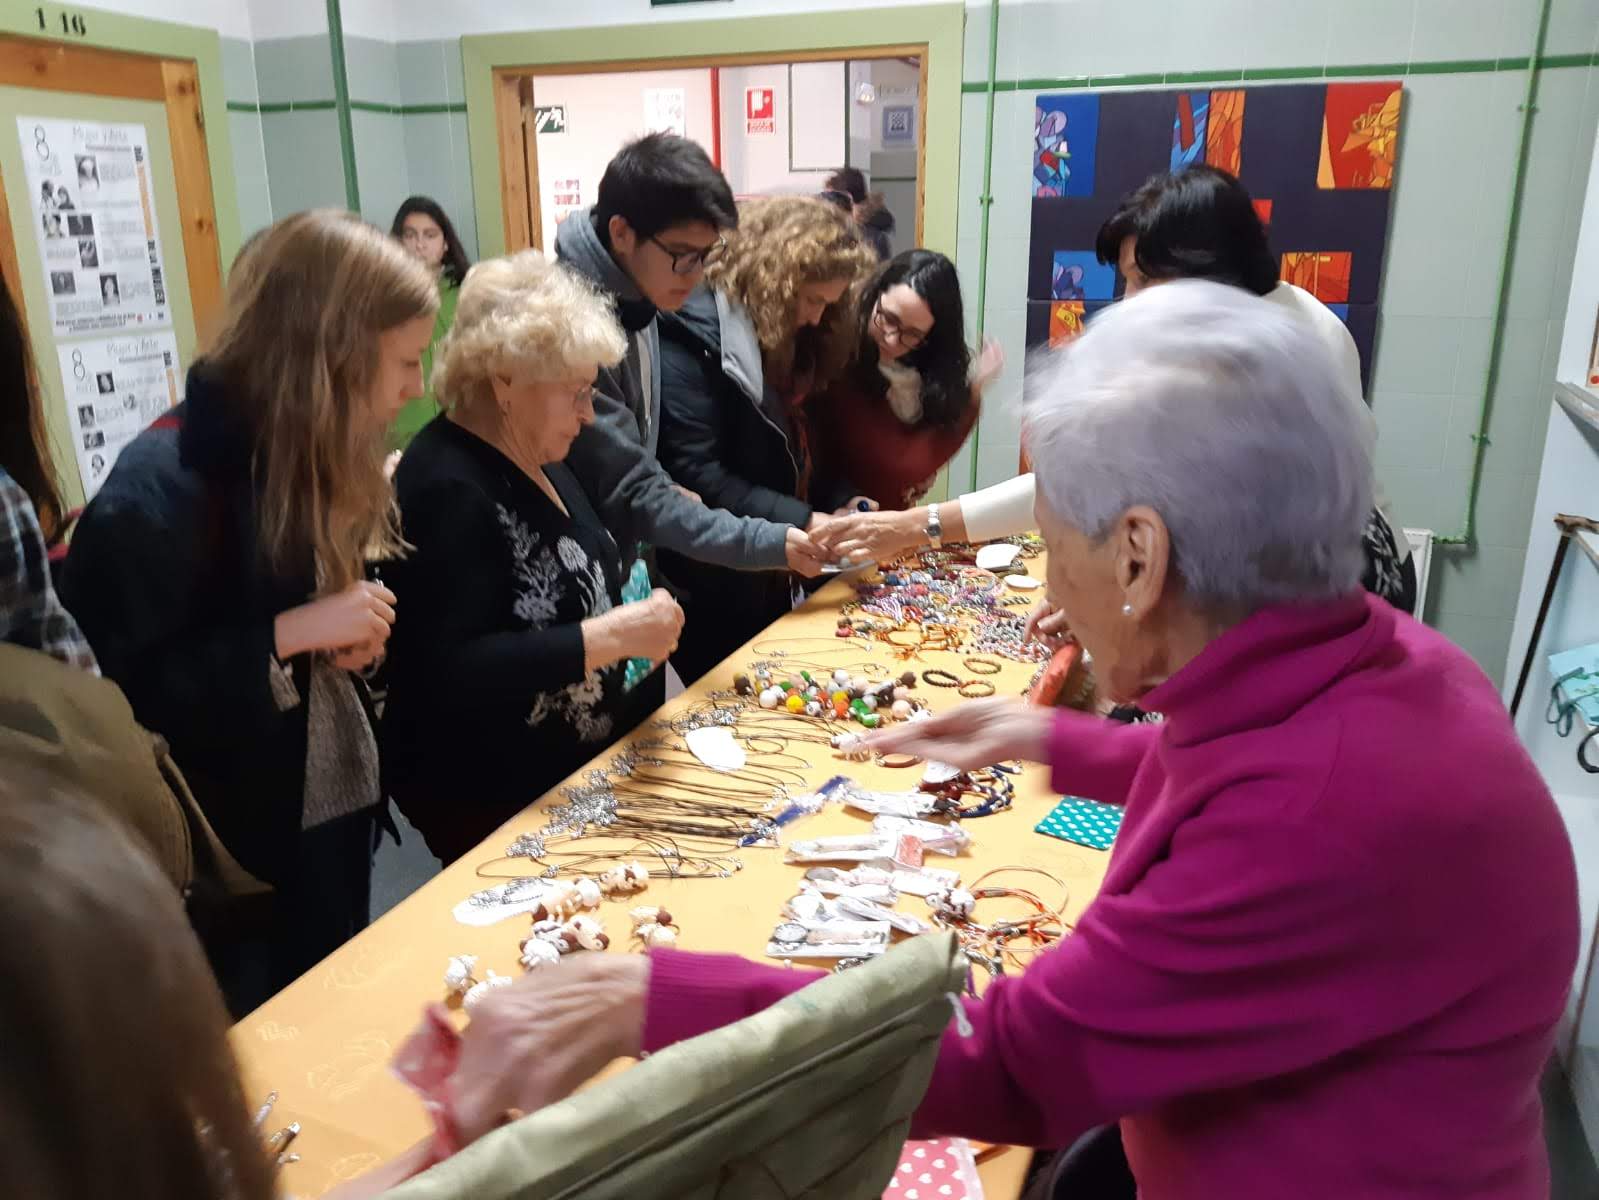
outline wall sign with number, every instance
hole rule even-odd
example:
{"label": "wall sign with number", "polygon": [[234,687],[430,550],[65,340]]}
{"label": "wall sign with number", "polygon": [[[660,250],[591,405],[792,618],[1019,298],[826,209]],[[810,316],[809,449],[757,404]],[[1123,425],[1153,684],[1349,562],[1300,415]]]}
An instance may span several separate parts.
{"label": "wall sign with number", "polygon": [[567,129],[565,105],[548,105],[546,106],[535,106],[534,113],[535,133],[540,134],[566,133]]}
{"label": "wall sign with number", "polygon": [[63,10],[50,13],[42,6],[36,10],[39,31],[54,34],[58,29],[61,36],[72,37],[87,37],[88,29],[86,19],[82,13]]}

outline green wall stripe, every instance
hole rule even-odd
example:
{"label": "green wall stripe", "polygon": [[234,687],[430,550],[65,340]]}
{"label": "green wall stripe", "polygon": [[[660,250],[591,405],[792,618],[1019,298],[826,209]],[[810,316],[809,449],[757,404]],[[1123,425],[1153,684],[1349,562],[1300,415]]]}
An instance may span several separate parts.
{"label": "green wall stripe", "polygon": [[1322,78],[1323,68],[1302,68],[1286,67],[1284,68],[1245,68],[1242,73],[1242,81],[1261,81]]}
{"label": "green wall stripe", "polygon": [[[400,116],[466,112],[465,102],[428,104],[398,105],[352,100],[349,107],[354,110]],[[258,103],[247,101],[229,101],[226,108],[230,111],[252,113],[279,113],[293,111],[332,110],[337,108],[337,101],[330,99]]]}
{"label": "green wall stripe", "polygon": [[[1346,64],[1309,67],[1240,68],[1161,73],[996,80],[995,92],[1057,90],[1126,86],[1181,85],[1259,81],[1441,74],[1464,74],[1527,70],[1531,60],[1526,57],[1506,57],[1493,59],[1447,60],[1388,63]],[[1599,67],[1599,53],[1544,55],[1538,61],[1543,69]],[[969,80],[962,82],[963,94],[987,93],[987,80]]]}
{"label": "green wall stripe", "polygon": [[1172,72],[1165,74],[1164,82],[1174,84],[1241,82],[1244,73],[1241,69],[1229,71],[1222,70],[1216,71]]}

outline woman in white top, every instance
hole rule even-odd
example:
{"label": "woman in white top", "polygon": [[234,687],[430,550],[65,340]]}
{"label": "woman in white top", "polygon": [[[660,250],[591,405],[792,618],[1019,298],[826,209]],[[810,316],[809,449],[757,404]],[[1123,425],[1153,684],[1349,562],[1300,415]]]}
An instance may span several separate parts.
{"label": "woman in white top", "polygon": [[[1211,166],[1197,165],[1177,173],[1157,175],[1129,195],[1100,231],[1096,248],[1101,262],[1116,262],[1125,283],[1124,296],[1173,279],[1206,279],[1246,289],[1310,322],[1342,368],[1345,395],[1366,423],[1376,424],[1363,396],[1358,349],[1341,319],[1308,292],[1279,279],[1278,263],[1248,192],[1234,176]],[[828,531],[830,547],[838,557],[886,559],[917,547],[947,541],[986,541],[1033,529],[1034,476],[1029,473],[947,502],[904,510],[863,513],[840,520]],[[1415,569],[1400,526],[1388,515],[1386,499],[1379,486],[1377,503],[1365,532],[1367,566],[1363,581],[1366,588],[1408,613],[1417,605]]]}

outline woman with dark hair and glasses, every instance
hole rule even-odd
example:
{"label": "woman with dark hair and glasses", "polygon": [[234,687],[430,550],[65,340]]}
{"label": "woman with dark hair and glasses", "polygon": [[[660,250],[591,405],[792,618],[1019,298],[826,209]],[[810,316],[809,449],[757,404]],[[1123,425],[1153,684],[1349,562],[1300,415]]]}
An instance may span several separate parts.
{"label": "woman with dark hair and glasses", "polygon": [[965,440],[978,415],[982,391],[1004,366],[997,343],[989,341],[975,363],[965,340],[963,303],[955,265],[935,250],[916,249],[902,253],[883,265],[865,284],[860,296],[856,348],[846,372],[813,404],[812,421],[818,444],[818,459],[831,476],[851,480],[863,495],[886,509],[902,509],[917,502]]}
{"label": "woman with dark hair and glasses", "polygon": [[[1338,366],[1340,390],[1375,437],[1375,420],[1363,397],[1358,349],[1339,317],[1306,291],[1279,279],[1279,264],[1250,194],[1234,176],[1209,165],[1194,165],[1180,172],[1158,174],[1127,195],[1100,231],[1095,245],[1100,261],[1117,265],[1127,299],[1147,288],[1175,280],[1198,279],[1221,283],[1253,293],[1310,326]],[[1027,473],[944,503],[892,512],[863,513],[843,518],[828,529],[824,546],[834,557],[887,559],[914,548],[947,540],[985,541],[1021,532],[1034,526],[1035,479]],[[1415,613],[1420,601],[1413,559],[1401,525],[1392,517],[1380,484],[1364,537],[1366,561],[1363,586],[1406,613]],[[1034,618],[1043,633],[1058,627],[1044,604]]]}
{"label": "woman with dark hair and glasses", "polygon": [[440,205],[430,197],[415,195],[406,199],[397,210],[391,226],[391,233],[409,253],[434,271],[438,281],[440,302],[432,338],[422,358],[422,370],[425,394],[408,403],[390,430],[391,449],[403,450],[415,435],[441,411],[431,388],[432,366],[436,349],[450,329],[454,319],[459,291],[471,264],[453,224]]}

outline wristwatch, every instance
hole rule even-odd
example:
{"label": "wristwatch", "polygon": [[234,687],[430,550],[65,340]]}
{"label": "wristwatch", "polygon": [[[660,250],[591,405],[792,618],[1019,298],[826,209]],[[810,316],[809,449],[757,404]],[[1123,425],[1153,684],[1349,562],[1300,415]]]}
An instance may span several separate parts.
{"label": "wristwatch", "polygon": [[942,540],[942,526],[936,503],[928,506],[928,514],[925,528],[925,532],[931,546],[935,549],[941,548]]}

